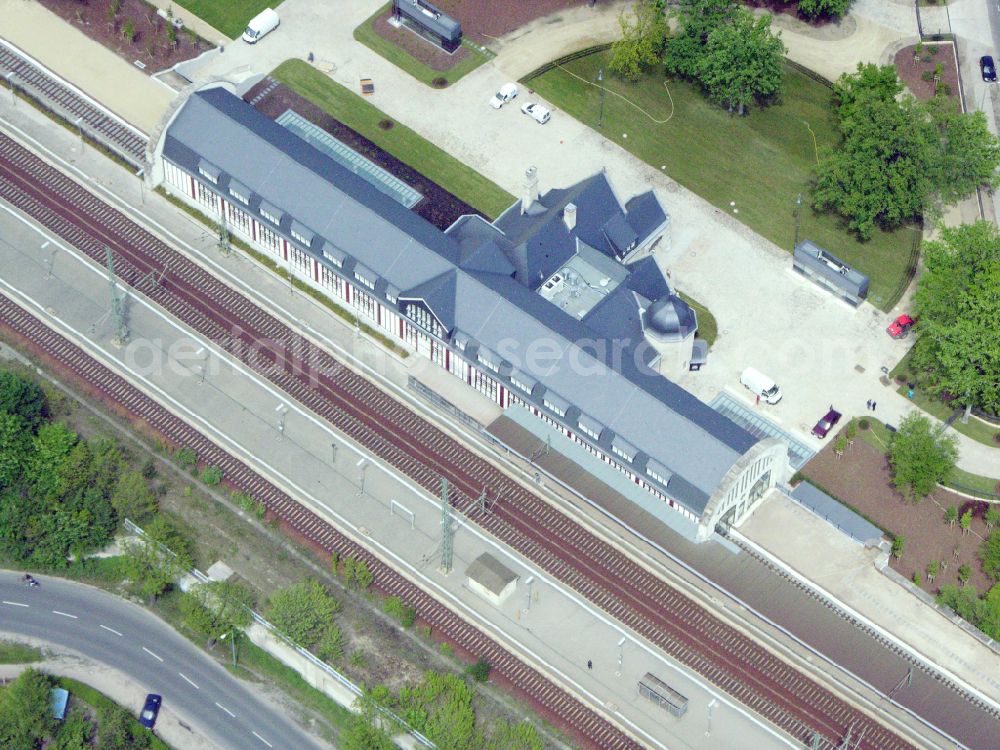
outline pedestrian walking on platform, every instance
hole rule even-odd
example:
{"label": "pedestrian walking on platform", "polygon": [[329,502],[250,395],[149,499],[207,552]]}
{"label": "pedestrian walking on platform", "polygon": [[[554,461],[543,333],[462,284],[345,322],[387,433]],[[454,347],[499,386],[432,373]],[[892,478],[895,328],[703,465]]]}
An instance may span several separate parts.
{"label": "pedestrian walking on platform", "polygon": [[588,670],[592,670],[592,661],[590,660],[587,661],[587,666]]}

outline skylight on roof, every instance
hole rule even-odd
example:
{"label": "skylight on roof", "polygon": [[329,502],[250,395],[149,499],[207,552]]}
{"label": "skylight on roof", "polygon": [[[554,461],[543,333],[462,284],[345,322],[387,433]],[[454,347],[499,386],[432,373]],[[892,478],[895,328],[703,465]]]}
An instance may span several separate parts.
{"label": "skylight on roof", "polygon": [[385,170],[359,154],[317,126],[311,123],[289,108],[277,118],[276,122],[376,188],[409,209],[418,203],[424,197],[420,193]]}

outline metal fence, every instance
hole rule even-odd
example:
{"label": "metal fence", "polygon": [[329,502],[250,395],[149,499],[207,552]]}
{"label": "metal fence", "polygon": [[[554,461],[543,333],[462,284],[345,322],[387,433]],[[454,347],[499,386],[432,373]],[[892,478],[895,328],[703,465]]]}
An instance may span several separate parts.
{"label": "metal fence", "polygon": [[[301,657],[332,678],[358,698],[364,698],[364,691],[348,678],[310,652],[295,643],[275,626],[253,610],[248,610],[253,621],[281,640]],[[426,737],[412,728],[401,718],[390,709],[374,704],[377,710],[390,726],[401,727],[412,736],[423,747],[435,749],[436,745]],[[126,518],[123,526],[130,532],[146,541],[155,543],[160,550],[174,558],[176,554],[166,546],[150,538],[143,529]],[[207,575],[195,568],[186,571],[201,583],[207,583],[211,580]]]}

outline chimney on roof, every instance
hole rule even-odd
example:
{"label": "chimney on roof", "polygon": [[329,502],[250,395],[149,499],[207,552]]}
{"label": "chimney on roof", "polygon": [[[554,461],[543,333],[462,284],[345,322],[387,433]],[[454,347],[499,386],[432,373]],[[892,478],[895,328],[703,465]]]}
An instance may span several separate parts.
{"label": "chimney on roof", "polygon": [[538,187],[537,170],[535,166],[530,166],[525,173],[524,191],[522,197],[520,214],[525,214],[529,209],[538,199]]}
{"label": "chimney on roof", "polygon": [[563,216],[564,222],[568,230],[572,232],[576,226],[577,208],[574,203],[568,203],[563,210]]}

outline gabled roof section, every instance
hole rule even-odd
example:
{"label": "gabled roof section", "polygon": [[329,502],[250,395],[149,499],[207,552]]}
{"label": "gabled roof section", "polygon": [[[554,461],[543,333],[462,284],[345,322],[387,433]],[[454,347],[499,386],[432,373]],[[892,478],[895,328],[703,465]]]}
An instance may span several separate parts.
{"label": "gabled roof section", "polygon": [[638,238],[638,243],[642,244],[651,234],[665,223],[667,218],[662,206],[652,190],[627,200],[625,207],[628,221]]}
{"label": "gabled roof section", "polygon": [[451,331],[456,326],[455,310],[456,283],[458,271],[452,270],[446,272],[400,294],[400,300],[413,299],[423,301],[446,330]]}
{"label": "gabled roof section", "polygon": [[459,266],[467,270],[511,276],[516,271],[503,248],[509,249],[509,245],[502,232],[478,215],[465,215],[456,220],[445,232],[459,243]]}
{"label": "gabled roof section", "polygon": [[642,340],[643,336],[642,310],[634,292],[623,285],[617,288],[589,312],[583,319],[583,323],[600,337],[622,341],[630,341],[634,344]]}
{"label": "gabled roof section", "polygon": [[602,228],[602,233],[618,257],[624,255],[634,247],[638,236],[627,221],[625,215],[621,213],[614,213]]}
{"label": "gabled roof section", "polygon": [[626,285],[646,299],[651,301],[656,300],[670,293],[670,288],[654,257],[648,256],[625,266],[630,272]]}

